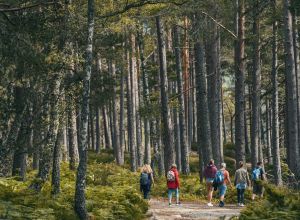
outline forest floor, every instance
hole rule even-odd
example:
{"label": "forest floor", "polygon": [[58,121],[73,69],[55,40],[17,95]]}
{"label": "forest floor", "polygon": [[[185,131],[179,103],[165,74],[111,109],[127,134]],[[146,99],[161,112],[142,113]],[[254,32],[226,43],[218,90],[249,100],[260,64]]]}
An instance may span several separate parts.
{"label": "forest floor", "polygon": [[172,204],[169,208],[168,200],[156,199],[151,199],[149,203],[150,203],[150,207],[147,214],[149,220],[208,220],[231,219],[234,217],[239,216],[241,208],[231,204],[225,204],[225,206],[221,208],[216,204],[212,207],[208,207],[206,204],[197,202],[183,202],[179,205]]}

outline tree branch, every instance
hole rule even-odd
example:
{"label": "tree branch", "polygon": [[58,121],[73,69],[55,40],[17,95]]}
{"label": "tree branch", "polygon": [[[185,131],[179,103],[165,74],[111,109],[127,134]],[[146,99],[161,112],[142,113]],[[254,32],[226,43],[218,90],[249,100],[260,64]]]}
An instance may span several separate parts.
{"label": "tree branch", "polygon": [[34,8],[41,6],[46,6],[55,4],[58,2],[50,2],[46,3],[39,3],[27,6],[21,7],[15,8],[17,7],[9,8],[0,8],[0,12],[14,12],[21,11]]}
{"label": "tree branch", "polygon": [[223,25],[220,23],[215,19],[207,13],[203,11],[201,11],[199,12],[207,16],[219,26],[225,30],[231,35],[235,38],[237,38],[237,36],[231,31]]}
{"label": "tree branch", "polygon": [[188,2],[190,0],[186,0],[182,2],[179,2],[167,0],[140,0],[140,1],[129,4],[127,0],[127,2],[125,6],[122,9],[112,12],[106,14],[101,16],[98,16],[100,19],[112,17],[117,15],[122,14],[130,10],[131,9],[142,7],[142,6],[154,4],[167,3],[173,4],[177,6],[180,6]]}

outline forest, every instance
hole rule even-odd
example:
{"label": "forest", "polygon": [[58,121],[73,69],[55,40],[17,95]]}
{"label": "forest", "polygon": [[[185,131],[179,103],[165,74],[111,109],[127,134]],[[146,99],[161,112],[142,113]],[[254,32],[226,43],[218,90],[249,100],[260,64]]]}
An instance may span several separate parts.
{"label": "forest", "polygon": [[[152,166],[155,183],[151,193],[153,198],[167,198],[166,175],[172,164],[176,163],[181,179],[181,201],[206,201],[204,169],[212,158],[218,169],[224,161],[232,178],[241,160],[246,164],[249,173],[261,161],[267,179],[261,183],[265,188],[265,196],[241,209],[238,219],[299,219],[300,211],[300,0],[86,0],[0,0],[0,219],[146,219],[152,205],[143,199],[139,189],[140,167],[147,163]],[[235,188],[229,189],[225,201],[236,204]],[[246,199],[250,199],[250,188],[246,193]]]}

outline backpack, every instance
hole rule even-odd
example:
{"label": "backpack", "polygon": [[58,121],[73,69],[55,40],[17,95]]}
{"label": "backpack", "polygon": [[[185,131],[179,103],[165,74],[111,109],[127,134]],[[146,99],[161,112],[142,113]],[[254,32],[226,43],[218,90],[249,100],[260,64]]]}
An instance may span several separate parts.
{"label": "backpack", "polygon": [[224,181],[224,173],[220,170],[218,170],[215,176],[214,181],[216,184],[222,184]]}
{"label": "backpack", "polygon": [[252,180],[259,180],[260,178],[261,172],[260,168],[255,168],[252,172]]}
{"label": "backpack", "polygon": [[170,170],[167,172],[167,181],[174,182],[175,180],[175,175],[174,171]]}
{"label": "backpack", "polygon": [[149,181],[148,174],[149,173],[143,173],[145,172],[141,173],[140,181],[141,185],[147,185]]}

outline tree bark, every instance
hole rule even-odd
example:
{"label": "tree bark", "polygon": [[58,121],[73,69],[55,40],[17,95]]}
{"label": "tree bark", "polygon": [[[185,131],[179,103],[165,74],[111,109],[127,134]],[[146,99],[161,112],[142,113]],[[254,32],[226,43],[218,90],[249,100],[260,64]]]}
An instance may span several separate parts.
{"label": "tree bark", "polygon": [[[150,104],[149,91],[149,82],[148,78],[149,78],[148,74],[146,70],[145,64],[144,49],[144,44],[143,37],[142,33],[138,32],[138,39],[137,37],[140,55],[141,68],[143,80],[143,92],[144,104],[145,106],[149,106]],[[149,117],[147,114],[144,118],[144,122],[145,142],[145,162],[146,164],[150,164],[151,162],[151,155],[150,136],[150,122]]]}
{"label": "tree bark", "polygon": [[206,57],[208,89],[208,98],[209,114],[211,133],[211,141],[213,157],[217,166],[221,166],[220,165],[223,161],[221,153],[221,145],[220,110],[220,80],[219,61],[218,45],[219,41],[219,37],[217,25],[211,21],[209,23],[209,27],[211,30],[207,39],[206,44]]}
{"label": "tree bark", "polygon": [[237,168],[239,161],[246,161],[245,152],[245,118],[244,114],[245,108],[244,102],[245,102],[245,47],[245,17],[244,0],[237,0],[237,9],[236,7],[237,13],[237,28],[236,32],[238,37],[235,43],[235,79],[236,77],[235,86],[235,136],[236,154]]}
{"label": "tree bark", "polygon": [[298,162],[299,154],[299,145],[298,147],[299,142],[298,138],[297,103],[297,94],[296,81],[295,64],[295,60],[293,46],[292,18],[290,10],[290,0],[284,0],[284,37],[285,43],[284,41],[285,55],[285,71],[287,86],[287,106],[288,128],[288,151],[291,171],[295,173],[296,176],[300,177],[300,166]]}
{"label": "tree bark", "polygon": [[197,86],[196,84],[197,92],[197,119],[198,143],[199,149],[198,147],[199,159],[200,170],[203,171],[203,165],[208,164],[209,160],[212,158],[211,139],[210,129],[209,116],[207,96],[207,86],[206,77],[204,69],[204,51],[203,44],[199,41],[194,44],[195,54],[195,64],[196,76]]}
{"label": "tree bark", "polygon": [[164,28],[159,16],[157,16],[156,19],[157,36],[158,48],[159,59],[160,73],[160,83],[161,105],[161,110],[162,120],[163,132],[164,154],[164,163],[166,170],[175,162],[174,153],[174,146],[171,122],[170,111],[168,104],[169,100],[168,95],[168,84],[167,71],[166,50],[164,36]]}
{"label": "tree bark", "polygon": [[130,159],[131,171],[135,172],[137,169],[137,156],[136,141],[135,116],[133,113],[133,100],[134,98],[132,94],[132,61],[130,52],[127,53],[128,69],[128,75],[126,79],[127,87],[127,113],[127,117],[128,123],[127,121],[128,131],[128,140],[130,155]]}
{"label": "tree bark", "polygon": [[260,143],[259,139],[260,135],[259,133],[260,129],[259,130],[260,120],[260,82],[261,78],[260,77],[261,73],[260,64],[260,34],[259,16],[256,11],[259,6],[259,1],[255,0],[253,7],[253,44],[252,42],[253,48],[253,59],[252,82],[252,112],[251,136],[251,158],[252,168],[254,168],[259,160],[259,155]]}
{"label": "tree bark", "polygon": [[178,26],[174,26],[173,30],[174,40],[173,38],[174,44],[175,57],[176,67],[177,82],[178,94],[178,98],[179,106],[178,110],[179,116],[180,140],[181,152],[181,160],[182,172],[185,174],[189,174],[190,170],[189,163],[189,151],[186,134],[185,111],[184,101],[183,80],[183,76],[180,53],[181,55],[178,28]]}
{"label": "tree bark", "polygon": [[61,148],[61,140],[63,137],[63,127],[61,123],[59,126],[58,134],[57,134],[54,148],[53,155],[52,175],[52,179],[51,183],[52,187],[52,192],[51,190],[52,195],[56,195],[60,193],[60,166]]}
{"label": "tree bark", "polygon": [[88,214],[86,208],[85,192],[86,182],[87,157],[87,137],[88,139],[87,133],[88,127],[89,107],[90,85],[91,71],[92,67],[93,51],[93,46],[94,24],[94,0],[88,0],[88,34],[86,54],[86,63],[85,76],[83,82],[83,92],[82,97],[81,116],[80,134],[79,149],[79,158],[80,156],[79,164],[77,170],[76,182],[75,195],[75,210],[77,214],[81,220],[88,220]]}
{"label": "tree bark", "polygon": [[[272,70],[271,74],[272,90],[273,91],[272,96],[272,101],[271,105],[272,111],[272,137],[271,141],[273,158],[274,172],[275,181],[276,185],[280,186],[283,184],[282,180],[281,167],[279,141],[279,117],[278,90],[278,74],[277,70],[278,64],[278,54],[277,56],[278,47],[277,38],[278,24],[277,20],[274,19],[272,26]],[[276,13],[276,0],[272,0],[272,7],[273,13]]]}

